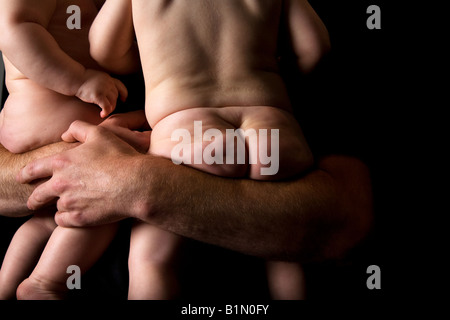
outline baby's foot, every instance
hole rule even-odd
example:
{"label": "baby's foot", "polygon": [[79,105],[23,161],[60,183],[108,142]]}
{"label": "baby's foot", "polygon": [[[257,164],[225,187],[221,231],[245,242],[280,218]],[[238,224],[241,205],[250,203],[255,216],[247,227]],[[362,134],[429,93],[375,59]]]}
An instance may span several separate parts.
{"label": "baby's foot", "polygon": [[27,278],[21,283],[17,289],[16,294],[18,300],[60,300],[64,299],[67,288],[59,284],[47,282],[32,278]]}

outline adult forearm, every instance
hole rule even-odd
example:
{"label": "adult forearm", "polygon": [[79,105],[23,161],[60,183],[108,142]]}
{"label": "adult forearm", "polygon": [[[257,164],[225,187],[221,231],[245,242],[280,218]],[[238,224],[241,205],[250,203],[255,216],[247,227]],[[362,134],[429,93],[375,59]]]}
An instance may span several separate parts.
{"label": "adult forearm", "polygon": [[27,207],[27,202],[28,198],[34,189],[34,185],[29,185],[19,184],[16,180],[16,176],[20,169],[21,169],[31,161],[43,157],[49,156],[68,149],[69,148],[74,147],[69,144],[65,143],[59,143],[47,146],[46,146],[24,154],[13,154],[0,145],[0,215],[14,217],[19,217],[28,215],[32,212]]}
{"label": "adult forearm", "polygon": [[17,217],[29,214],[29,211],[26,205],[27,199],[32,190],[31,185],[21,185],[16,182],[15,181],[14,173],[17,173],[21,167],[21,162],[24,166],[26,164],[22,157],[9,153],[4,147],[0,145],[0,215],[5,216]]}
{"label": "adult forearm", "polygon": [[331,156],[321,160],[316,169],[304,177],[292,181],[276,182],[267,182],[227,179],[209,175],[189,168],[174,165],[162,159],[152,159],[152,164],[143,168],[143,175],[151,177],[148,181],[149,196],[142,216],[143,220],[175,233],[198,240],[256,256],[273,259],[306,261],[319,260],[340,256],[359,241],[366,233],[370,225],[372,214],[370,182],[367,170],[358,160],[345,157]]}
{"label": "adult forearm", "polygon": [[366,167],[359,161],[350,157],[330,156],[319,160],[315,169],[308,174],[291,181],[266,182],[243,179],[229,179],[211,175],[183,166],[176,166],[170,160],[138,152],[132,147],[104,128],[76,121],[68,131],[68,135],[82,143],[79,147],[49,159],[35,161],[21,171],[19,177],[23,184],[53,175],[51,179],[37,187],[28,200],[29,208],[39,209],[49,202],[57,200],[58,213],[55,218],[56,222],[63,227],[76,227],[93,226],[133,217],[181,235],[248,254],[273,259],[306,261],[327,259],[340,256],[362,239],[371,225],[372,211],[370,178]]}

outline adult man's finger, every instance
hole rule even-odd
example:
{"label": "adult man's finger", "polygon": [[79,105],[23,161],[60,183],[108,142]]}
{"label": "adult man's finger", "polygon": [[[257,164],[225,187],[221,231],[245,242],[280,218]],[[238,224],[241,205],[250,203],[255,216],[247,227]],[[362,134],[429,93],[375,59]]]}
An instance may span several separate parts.
{"label": "adult man's finger", "polygon": [[78,141],[84,144],[87,140],[89,132],[97,127],[97,126],[90,124],[89,123],[77,120],[71,124],[68,130],[64,133],[63,133],[61,137],[63,141],[68,142],[76,142]]}
{"label": "adult man's finger", "polygon": [[110,127],[108,129],[121,139],[132,146],[138,151],[142,153],[147,153],[150,145],[151,131],[140,132],[121,127]]}
{"label": "adult man's finger", "polygon": [[123,127],[127,128],[131,130],[150,130],[150,127],[147,121],[144,110],[134,111],[125,113],[117,114],[112,115],[100,124],[100,126],[108,128],[115,127],[113,126]]}
{"label": "adult man's finger", "polygon": [[57,190],[58,192],[58,188],[56,188],[51,184],[54,182],[50,180],[42,184],[37,187],[30,196],[27,202],[27,205],[30,210],[36,210],[44,207],[55,202],[58,197]]}
{"label": "adult man's finger", "polygon": [[75,227],[66,221],[66,214],[63,212],[57,211],[54,217],[56,224],[61,227]]}
{"label": "adult man's finger", "polygon": [[57,211],[54,218],[57,225],[61,227],[69,228],[74,227],[86,227],[86,225],[83,225],[80,221],[76,221],[73,219],[71,219],[71,215],[70,212],[64,211]]}
{"label": "adult man's finger", "polygon": [[20,183],[25,184],[30,183],[36,180],[51,177],[53,173],[53,164],[54,162],[53,157],[49,157],[45,158],[39,159],[30,163],[21,170],[19,172],[16,177],[16,180]]}

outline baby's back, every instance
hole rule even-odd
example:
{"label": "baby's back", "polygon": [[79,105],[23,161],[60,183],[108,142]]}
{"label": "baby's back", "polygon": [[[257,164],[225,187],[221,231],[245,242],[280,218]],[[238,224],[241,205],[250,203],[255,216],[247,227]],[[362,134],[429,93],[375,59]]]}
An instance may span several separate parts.
{"label": "baby's back", "polygon": [[150,122],[156,122],[168,115],[180,110],[197,107],[254,106],[274,106],[289,109],[289,104],[285,88],[278,71],[277,58],[278,32],[282,7],[282,1],[266,0],[228,0],[224,1],[210,0],[177,1],[167,0],[154,0],[150,1],[134,0],[133,5],[134,21],[146,83],[147,97],[146,106]]}

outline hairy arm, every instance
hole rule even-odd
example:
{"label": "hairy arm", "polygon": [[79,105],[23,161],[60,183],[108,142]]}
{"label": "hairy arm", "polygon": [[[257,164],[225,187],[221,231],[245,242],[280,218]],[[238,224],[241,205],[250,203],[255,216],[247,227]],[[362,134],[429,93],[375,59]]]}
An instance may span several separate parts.
{"label": "hairy arm", "polygon": [[21,185],[16,180],[16,176],[20,170],[33,160],[52,155],[74,147],[74,145],[62,142],[43,147],[27,153],[19,154],[13,154],[0,145],[0,216],[19,217],[28,215],[32,213],[27,206],[27,200],[34,189],[36,185]]}
{"label": "hairy arm", "polygon": [[304,261],[320,260],[340,256],[362,239],[371,225],[372,211],[370,179],[367,169],[360,161],[349,157],[329,156],[318,161],[317,168],[305,176],[290,181],[264,182],[245,179],[238,180],[219,177],[183,166],[176,166],[169,160],[140,153],[106,129],[76,121],[62,138],[68,141],[79,140],[83,145],[58,155],[33,162],[22,170],[18,178],[22,184],[51,176],[50,180],[38,186],[28,200],[28,207],[38,209],[57,199],[57,223],[65,227],[92,226],[134,217],[174,233],[248,254],[273,259]]}
{"label": "hairy arm", "polygon": [[136,72],[140,69],[140,65],[139,54],[134,32],[131,0],[107,0],[97,16],[90,30],[89,39],[90,37],[90,46],[91,56],[103,67],[111,72],[118,74],[124,74]]}
{"label": "hairy arm", "polygon": [[[38,184],[34,182],[31,184],[19,184],[16,179],[20,171],[27,165],[35,160],[42,159],[47,159],[60,153],[75,148],[78,143],[58,142],[21,154],[12,154],[0,144],[0,215],[4,216],[17,217],[25,216],[32,213],[27,205],[27,201],[31,194]],[[148,126],[143,110],[124,114],[117,114],[110,117],[101,124],[101,127],[106,128],[116,136],[120,136],[122,140],[132,145],[134,149],[144,153],[148,150],[150,139],[149,132],[138,132],[134,130]]]}
{"label": "hairy arm", "polygon": [[147,222],[181,235],[248,254],[272,259],[308,261],[339,257],[364,237],[371,223],[372,215],[371,190],[368,172],[365,166],[359,161],[353,158],[338,156],[330,156],[320,160],[317,168],[305,176],[294,180],[281,182],[265,182],[250,180],[238,180],[216,177],[180,166],[175,167],[169,160],[151,158],[143,159],[142,174],[150,179],[142,181],[147,194],[138,217]]}

